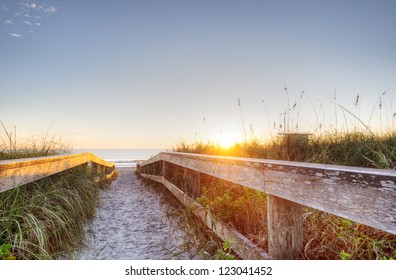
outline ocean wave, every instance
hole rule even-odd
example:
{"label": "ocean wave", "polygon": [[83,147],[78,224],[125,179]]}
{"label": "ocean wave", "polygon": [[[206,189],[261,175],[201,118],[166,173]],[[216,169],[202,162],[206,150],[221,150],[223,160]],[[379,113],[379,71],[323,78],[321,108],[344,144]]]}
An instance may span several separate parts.
{"label": "ocean wave", "polygon": [[116,167],[136,167],[137,163],[140,160],[109,160],[107,161],[112,162],[114,163]]}
{"label": "ocean wave", "polygon": [[135,167],[138,165],[135,163],[116,163],[115,166],[118,167]]}
{"label": "ocean wave", "polygon": [[140,160],[108,160],[109,162],[120,163],[136,163]]}

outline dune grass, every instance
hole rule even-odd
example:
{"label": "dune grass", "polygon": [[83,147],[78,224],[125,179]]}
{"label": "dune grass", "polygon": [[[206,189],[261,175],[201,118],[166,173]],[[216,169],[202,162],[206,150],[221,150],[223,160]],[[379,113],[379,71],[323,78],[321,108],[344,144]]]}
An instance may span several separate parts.
{"label": "dune grass", "polygon": [[[82,168],[77,167],[4,192],[0,194],[0,259],[54,259],[73,258],[74,251],[84,245],[84,227],[95,215],[101,189],[107,186],[107,182],[94,183],[93,178]],[[0,160],[5,160],[67,154],[70,150],[59,138],[46,136],[18,142],[5,128],[2,122],[4,128],[2,142],[0,146]]]}
{"label": "dune grass", "polygon": [[329,164],[392,169],[396,169],[396,132],[379,135],[374,135],[362,132],[355,131],[350,133],[345,132],[341,133],[330,133],[318,135],[309,135],[305,140],[294,139],[290,137],[280,135],[266,142],[261,142],[257,139],[253,139],[247,142],[237,143],[227,149],[210,142],[204,143],[201,142],[190,144],[182,142],[173,147],[173,151],[203,154],[233,156],[238,157],[259,158],[294,161]]}
{"label": "dune grass", "polygon": [[83,245],[84,225],[94,217],[99,200],[99,186],[88,176],[79,170],[72,170],[51,176],[35,182],[27,184],[0,194],[0,244],[10,244],[8,251],[17,259],[45,259],[68,258],[72,256],[73,250]]}
{"label": "dune grass", "polygon": [[50,134],[50,127],[44,135],[38,136],[32,136],[28,139],[18,139],[16,135],[16,127],[14,127],[14,131],[7,129],[5,125],[0,121],[1,128],[0,131],[0,160],[4,160],[24,158],[28,158],[45,156],[60,155],[70,153],[71,150],[68,144],[67,144],[59,137]]}
{"label": "dune grass", "polygon": [[58,139],[49,139],[51,140],[43,139],[35,139],[23,143],[19,143],[18,146],[14,146],[10,147],[2,145],[0,145],[0,160],[8,160],[13,159],[28,158],[46,156],[60,155],[70,153],[70,149]]}
{"label": "dune grass", "polygon": [[[304,206],[304,249],[301,253],[301,259],[361,259],[365,260],[380,259],[396,259],[396,236],[364,225],[317,210]],[[213,186],[204,186],[202,195],[197,200],[202,205],[213,212],[216,216],[239,231],[245,236],[265,250],[268,250],[267,221],[267,196],[263,193],[236,185],[228,186],[221,183]]]}
{"label": "dune grass", "polygon": [[[353,129],[336,130],[337,123],[342,121],[335,118],[335,125],[328,121],[316,119],[317,123],[313,125],[318,133],[308,134],[298,133],[298,122],[301,107],[298,103],[287,109],[281,114],[286,122],[280,126],[282,133],[264,141],[253,135],[247,137],[242,116],[244,140],[225,149],[213,141],[198,141],[194,143],[180,142],[173,147],[172,151],[203,154],[293,161],[388,169],[396,169],[396,131],[389,128],[394,127],[396,112],[391,116],[392,122],[383,119],[387,124],[388,129],[384,129],[374,133],[369,126],[374,113],[377,109],[373,107],[369,122],[365,123],[351,111],[360,111],[361,104],[358,95],[354,104],[354,109],[349,110],[342,106],[335,100],[335,110],[334,117],[343,112],[345,126]],[[304,249],[301,253],[301,259],[396,259],[396,235],[391,234],[338,217],[312,208],[304,207]],[[239,231],[254,242],[266,250],[268,246],[267,227],[267,198],[266,194],[214,178],[202,186],[202,195],[196,200],[217,215],[221,219]],[[377,102],[380,118],[384,107],[383,100],[384,92]],[[325,122],[333,129],[326,129],[322,126]],[[241,104],[239,99],[238,104],[241,111]],[[313,108],[316,114],[320,111]],[[293,110],[299,110],[294,115]],[[292,126],[297,131],[291,131]],[[353,119],[348,120],[347,115]]]}
{"label": "dune grass", "polygon": [[[311,135],[302,139],[289,139],[283,135],[261,144],[257,139],[248,142],[238,143],[228,149],[217,146],[212,143],[200,143],[190,144],[182,143],[174,147],[174,151],[207,154],[295,161],[379,168],[395,169],[396,163],[396,132],[377,136],[356,131],[351,133],[343,133],[319,135]],[[304,207],[304,250],[301,254],[301,258],[308,259],[396,259],[396,236],[317,210]],[[217,215],[222,220],[235,228],[258,245],[267,250],[267,199],[266,194],[214,178],[202,187],[202,195],[196,200]]]}

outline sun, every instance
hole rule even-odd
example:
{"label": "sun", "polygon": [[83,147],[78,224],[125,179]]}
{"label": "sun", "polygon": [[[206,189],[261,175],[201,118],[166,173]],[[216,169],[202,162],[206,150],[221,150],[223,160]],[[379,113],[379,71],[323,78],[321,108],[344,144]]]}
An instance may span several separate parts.
{"label": "sun", "polygon": [[237,141],[235,136],[231,134],[222,134],[218,139],[218,143],[220,147],[224,149],[228,149],[236,143]]}

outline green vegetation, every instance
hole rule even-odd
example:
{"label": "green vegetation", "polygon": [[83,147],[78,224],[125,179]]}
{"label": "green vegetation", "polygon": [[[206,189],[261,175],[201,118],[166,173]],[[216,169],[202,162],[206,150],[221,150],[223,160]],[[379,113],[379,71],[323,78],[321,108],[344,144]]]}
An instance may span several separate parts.
{"label": "green vegetation", "polygon": [[308,135],[305,137],[294,139],[293,134],[284,136],[279,136],[263,143],[256,139],[242,143],[238,143],[227,149],[225,149],[213,143],[198,143],[192,144],[180,143],[172,149],[177,152],[186,152],[193,153],[242,157],[259,158],[294,161],[329,164],[392,169],[396,169],[396,132],[379,135],[355,131],[350,133],[330,133],[322,135]]}
{"label": "green vegetation", "polygon": [[213,258],[215,260],[235,260],[236,258],[232,251],[231,246],[232,246],[232,242],[229,241],[225,241],[222,245],[222,247],[217,250],[216,253]]}
{"label": "green vegetation", "polygon": [[4,160],[24,158],[38,157],[45,156],[58,155],[65,154],[70,152],[68,147],[61,139],[54,136],[51,137],[48,130],[44,136],[38,137],[32,137],[27,140],[22,140],[18,141],[16,134],[16,127],[14,127],[14,132],[7,130],[4,124],[0,120],[0,123],[3,129],[3,133],[0,136],[0,160]]}
{"label": "green vegetation", "polygon": [[[338,131],[334,129],[330,131],[318,130],[322,132],[317,134],[282,133],[265,142],[253,137],[246,137],[243,119],[242,120],[245,141],[226,148],[209,141],[205,142],[199,141],[192,144],[182,142],[173,147],[173,151],[180,152],[228,156],[259,158],[316,163],[390,169],[396,169],[396,131],[389,129],[381,133],[375,133],[355,115],[340,105],[336,104],[336,108],[341,108],[344,113],[351,114],[356,124],[353,130]],[[301,254],[301,258],[306,259],[396,259],[396,236],[370,227],[366,226],[317,210],[304,207],[304,250]],[[202,194],[197,201],[235,229],[266,250],[268,245],[267,234],[267,198],[265,194],[217,179],[213,178],[210,183],[204,182],[202,188]],[[291,108],[287,108],[283,114],[287,128],[299,126],[293,124],[292,110],[301,108],[295,103]],[[382,94],[378,102],[380,111],[384,106],[382,102]],[[359,95],[354,106],[359,107]],[[396,113],[394,113],[392,119],[393,125]],[[319,123],[315,127],[323,127]],[[240,100],[237,101],[240,108]],[[296,112],[297,120],[299,112]]]}
{"label": "green vegetation", "polygon": [[[99,194],[101,189],[107,186],[107,182],[95,183],[92,177],[82,168],[77,167],[67,171],[0,193],[0,259],[47,259],[72,258],[74,250],[83,246],[84,234],[84,225],[94,217],[99,200]],[[1,138],[0,151],[0,160],[67,154],[69,149],[59,140],[47,136],[22,143],[17,143],[16,137],[6,130],[2,122],[5,137]]]}
{"label": "green vegetation", "polygon": [[83,245],[84,225],[94,217],[99,200],[100,187],[89,177],[79,170],[72,170],[58,175],[54,175],[35,182],[18,187],[0,194],[0,243],[7,249],[1,254],[0,258],[8,258],[12,256],[18,259],[53,259],[72,256],[73,250]]}
{"label": "green vegetation", "polygon": [[267,245],[266,239],[263,239],[263,232],[267,227],[266,221],[267,217],[266,204],[267,206],[267,195],[264,193],[233,184],[219,179],[215,180],[213,179],[210,183],[205,185],[202,190],[202,195],[197,198],[197,202],[203,205],[206,209],[210,209],[216,216],[229,225],[237,229],[241,233],[255,243],[266,249]]}
{"label": "green vegetation", "polygon": [[[356,133],[338,135],[316,136],[312,136],[308,142],[292,143],[280,138],[264,144],[254,141],[238,144],[226,150],[212,144],[179,145],[175,150],[179,151],[234,156],[306,161],[310,162],[388,168],[395,168],[396,144],[396,134],[391,134],[378,137]],[[396,259],[396,236],[317,210],[304,207],[304,250],[300,257],[307,259]],[[204,182],[202,189],[202,195],[196,200],[210,210],[219,218],[237,230],[264,249],[268,250],[267,229],[267,198],[266,194],[240,186],[218,179],[213,178]]]}
{"label": "green vegetation", "polygon": [[14,260],[16,259],[9,250],[11,246],[11,244],[7,244],[9,243],[5,244],[4,243],[1,247],[0,245],[0,260]]}

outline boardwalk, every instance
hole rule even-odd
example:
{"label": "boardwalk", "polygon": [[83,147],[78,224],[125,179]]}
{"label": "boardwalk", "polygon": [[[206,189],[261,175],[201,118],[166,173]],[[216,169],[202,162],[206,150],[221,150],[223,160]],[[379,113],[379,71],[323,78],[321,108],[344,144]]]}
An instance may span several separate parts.
{"label": "boardwalk", "polygon": [[[137,165],[140,176],[162,184],[176,198],[189,209],[221,239],[232,243],[232,250],[242,259],[293,259],[300,258],[303,247],[304,218],[303,207],[310,207],[392,234],[396,233],[395,213],[396,189],[396,171],[355,167],[256,159],[238,158],[167,152],[163,152]],[[172,223],[166,217],[170,205],[161,202],[161,190],[142,183],[131,168],[119,168],[119,176],[108,190],[102,192],[102,203],[97,212],[97,217],[88,229],[87,248],[75,254],[77,259],[171,259],[175,258],[184,259],[194,256],[203,257],[208,254],[196,254],[190,245],[202,246],[201,252],[214,253],[205,247],[211,243],[200,239],[202,231],[186,226],[182,219]],[[203,186],[221,183],[221,179],[239,185],[267,194],[267,218],[268,253],[225,223],[209,213],[194,198],[200,196]],[[0,193],[73,168],[89,173],[96,182],[110,178],[114,172],[114,164],[107,162],[91,153],[0,161]],[[184,238],[186,232],[190,235],[195,235],[194,240]],[[188,253],[180,254],[185,247]]]}
{"label": "boardwalk", "polygon": [[[144,186],[131,168],[118,168],[119,176],[112,184],[110,188],[102,193],[102,201],[101,205],[97,210],[97,216],[92,225],[88,230],[88,248],[83,250],[77,257],[79,259],[131,259],[135,260],[142,259],[171,259],[175,257],[170,251],[176,252],[180,249],[176,247],[182,243],[183,231],[170,223],[165,214],[168,206],[161,202],[160,195],[152,188]],[[180,255],[176,258],[187,258],[188,256]]]}

